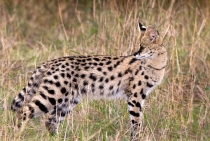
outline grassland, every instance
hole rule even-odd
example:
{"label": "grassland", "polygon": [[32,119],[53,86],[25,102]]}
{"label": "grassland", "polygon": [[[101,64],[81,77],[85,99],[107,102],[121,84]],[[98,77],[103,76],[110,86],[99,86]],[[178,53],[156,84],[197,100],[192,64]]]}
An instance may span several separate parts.
{"label": "grassland", "polygon": [[[155,0],[151,1],[144,0],[140,1],[122,0],[105,1],[95,0],[91,1],[79,0],[65,0],[55,1],[45,0],[41,1],[11,0],[0,0],[0,108],[0,140],[4,141],[17,140],[13,137],[14,131],[13,122],[15,119],[15,114],[10,111],[10,102],[26,83],[33,70],[42,62],[59,57],[71,55],[92,55],[96,54],[105,55],[127,55],[132,53],[136,48],[136,38],[138,34],[137,22],[140,21],[146,25],[151,24],[156,26],[164,37],[164,43],[168,51],[168,62],[165,77],[162,83],[150,96],[146,102],[144,113],[144,122],[141,140],[167,141],[170,140],[199,140],[206,141],[210,139],[210,44],[210,1],[199,1],[189,0],[183,1],[167,0],[159,1]],[[67,140],[72,141],[125,141],[129,140],[130,134],[130,126],[129,117],[125,100],[106,101],[91,101],[87,99],[74,110],[61,125],[59,129],[59,135],[55,136],[50,136],[44,126],[44,116],[33,120],[29,123],[21,137],[21,140],[30,141],[34,140],[53,141]]]}

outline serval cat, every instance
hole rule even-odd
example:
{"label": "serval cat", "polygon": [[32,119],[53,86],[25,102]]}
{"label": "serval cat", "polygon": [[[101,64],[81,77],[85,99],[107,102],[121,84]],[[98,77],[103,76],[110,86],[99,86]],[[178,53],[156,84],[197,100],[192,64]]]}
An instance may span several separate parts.
{"label": "serval cat", "polygon": [[142,112],[145,99],[154,88],[159,85],[164,75],[167,59],[167,52],[162,43],[162,39],[155,27],[150,25],[146,27],[139,23],[139,28],[141,32],[141,35],[139,39],[139,50],[132,55],[124,56],[73,56],[63,57],[46,62],[40,65],[34,72],[28,83],[16,97],[13,101],[11,107],[12,111],[17,111],[18,115],[18,122],[16,125],[19,131],[23,130],[24,126],[30,119],[47,113],[48,117],[45,124],[50,133],[56,133],[60,123],[64,118],[84,97],[88,97],[92,99],[111,98],[127,98],[128,110],[130,115],[131,127],[131,137],[133,141],[139,138],[140,127],[143,116]]}

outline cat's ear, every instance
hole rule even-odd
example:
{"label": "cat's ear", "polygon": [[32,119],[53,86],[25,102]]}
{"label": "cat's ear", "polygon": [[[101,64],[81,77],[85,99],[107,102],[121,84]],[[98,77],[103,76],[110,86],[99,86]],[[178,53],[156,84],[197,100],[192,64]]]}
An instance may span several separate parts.
{"label": "cat's ear", "polygon": [[138,25],[139,31],[144,32],[146,31],[146,27],[139,22]]}
{"label": "cat's ear", "polygon": [[138,27],[139,31],[138,40],[141,41],[141,39],[144,35],[146,31],[146,26],[142,25],[139,21],[138,23]]}

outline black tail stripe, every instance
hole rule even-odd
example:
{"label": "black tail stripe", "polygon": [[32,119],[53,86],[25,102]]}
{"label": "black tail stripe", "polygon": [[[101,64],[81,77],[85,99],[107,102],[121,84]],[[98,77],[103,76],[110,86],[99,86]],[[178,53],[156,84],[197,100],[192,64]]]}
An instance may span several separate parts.
{"label": "black tail stripe", "polygon": [[139,117],[140,115],[140,114],[133,111],[129,111],[129,112],[132,116]]}
{"label": "black tail stripe", "polygon": [[35,104],[38,106],[41,111],[47,113],[48,111],[48,109],[38,100],[36,100]]}

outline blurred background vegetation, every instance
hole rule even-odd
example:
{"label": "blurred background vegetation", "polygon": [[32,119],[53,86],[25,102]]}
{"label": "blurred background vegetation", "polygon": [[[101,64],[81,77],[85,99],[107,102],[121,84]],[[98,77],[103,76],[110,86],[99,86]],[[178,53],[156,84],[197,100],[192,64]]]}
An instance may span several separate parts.
{"label": "blurred background vegetation", "polygon": [[[137,49],[136,40],[138,33],[137,22],[139,21],[146,25],[151,24],[158,28],[159,31],[164,38],[164,44],[168,51],[168,63],[165,78],[161,85],[147,99],[144,112],[145,116],[141,139],[142,140],[209,140],[210,136],[210,47],[210,1],[202,0],[165,0],[161,1],[155,0],[66,0],[44,0],[40,1],[30,0],[0,0],[0,113],[0,140],[17,140],[13,137],[14,133],[13,121],[17,118],[10,110],[10,102],[26,83],[31,73],[40,63],[54,58],[71,55],[129,55]],[[106,101],[91,101],[87,99],[77,107],[63,123],[59,129],[59,135],[55,136],[50,136],[45,129],[44,124],[44,116],[39,119],[35,119],[30,122],[20,140],[74,140],[123,141],[129,140],[130,134],[130,126],[129,117],[125,100]]]}

